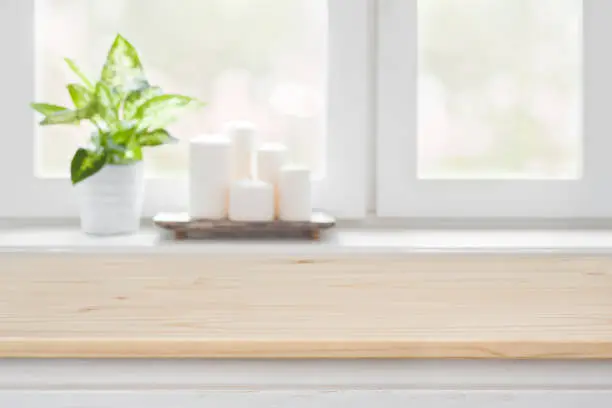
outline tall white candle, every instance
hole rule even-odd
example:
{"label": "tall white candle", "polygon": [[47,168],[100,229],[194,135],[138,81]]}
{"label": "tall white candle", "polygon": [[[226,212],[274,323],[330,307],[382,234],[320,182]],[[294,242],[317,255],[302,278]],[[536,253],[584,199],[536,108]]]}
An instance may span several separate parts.
{"label": "tall white candle", "polygon": [[257,180],[239,180],[232,183],[230,190],[229,219],[233,221],[254,222],[265,222],[274,220],[275,213],[274,206],[274,190],[272,184]]}
{"label": "tall white candle", "polygon": [[232,143],[232,176],[233,180],[252,179],[256,138],[256,128],[252,123],[239,121],[237,122],[231,122],[226,125],[225,133],[230,139]]}
{"label": "tall white candle", "polygon": [[276,143],[269,143],[264,145],[258,150],[257,159],[257,178],[273,185],[275,193],[275,218],[279,218],[279,204],[278,183],[280,171],[286,161],[287,149],[284,145]]}
{"label": "tall white candle", "polygon": [[189,214],[192,218],[221,219],[227,217],[229,188],[231,181],[231,143],[226,137],[218,136],[201,136],[190,141],[189,158]]}
{"label": "tall white candle", "polygon": [[311,218],[312,207],[311,176],[310,170],[304,167],[288,166],[281,169],[279,176],[279,182],[278,186],[279,196],[279,215],[281,220],[290,221],[309,221]]}

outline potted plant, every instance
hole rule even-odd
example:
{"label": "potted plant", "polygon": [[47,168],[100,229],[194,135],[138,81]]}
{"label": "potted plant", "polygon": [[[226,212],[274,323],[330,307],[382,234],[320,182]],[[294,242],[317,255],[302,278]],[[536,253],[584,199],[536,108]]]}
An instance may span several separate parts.
{"label": "potted plant", "polygon": [[98,81],[94,83],[85,75],[71,59],[65,59],[69,67],[81,81],[66,86],[75,107],[71,108],[45,103],[32,103],[32,108],[44,116],[39,125],[78,125],[83,121],[89,122],[93,128],[88,145],[77,149],[70,166],[71,179],[79,199],[81,225],[84,232],[99,235],[130,233],[137,231],[140,224],[144,191],[143,148],[157,146],[176,141],[165,128],[173,121],[178,113],[187,108],[202,106],[200,102],[186,96],[174,94],[164,94],[160,88],[152,85],[147,81],[141,61],[135,48],[122,36],[118,35],[112,45]]}

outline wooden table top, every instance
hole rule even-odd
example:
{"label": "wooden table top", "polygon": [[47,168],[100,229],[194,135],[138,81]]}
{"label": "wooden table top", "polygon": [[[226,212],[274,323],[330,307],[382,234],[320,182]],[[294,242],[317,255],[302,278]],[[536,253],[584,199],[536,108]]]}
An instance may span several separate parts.
{"label": "wooden table top", "polygon": [[579,255],[469,255],[435,254],[298,257],[281,256],[186,254],[4,254],[0,254],[0,357],[61,357],[106,358],[116,357],[207,358],[459,358],[612,359],[612,257]]}

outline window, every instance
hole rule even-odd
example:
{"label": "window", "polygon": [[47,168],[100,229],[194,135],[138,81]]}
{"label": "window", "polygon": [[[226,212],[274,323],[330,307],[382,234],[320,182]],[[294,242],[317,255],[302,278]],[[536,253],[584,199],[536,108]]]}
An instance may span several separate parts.
{"label": "window", "polygon": [[612,145],[608,137],[610,126],[604,106],[611,82],[606,72],[611,63],[604,60],[607,21],[612,11],[609,2],[584,2],[579,0],[420,0],[381,2],[379,17],[378,99],[378,214],[387,216],[472,218],[477,217],[598,217],[612,214],[612,195],[607,194],[612,166],[605,153]]}
{"label": "window", "polygon": [[[0,150],[3,181],[20,187],[0,201],[0,215],[33,216],[75,216],[77,207],[64,171],[72,150],[82,137],[81,129],[37,129],[27,103],[36,98],[58,100],[69,77],[61,66],[63,55],[77,58],[89,73],[98,68],[113,34],[122,32],[140,48],[150,77],[168,89],[195,95],[211,104],[205,110],[178,123],[174,133],[185,141],[201,132],[219,132],[227,119],[249,119],[257,123],[264,140],[288,142],[298,158],[316,170],[315,205],[343,218],[363,218],[368,210],[380,217],[438,218],[595,218],[612,216],[611,176],[612,124],[607,101],[612,93],[612,59],[607,58],[612,2],[571,0],[299,0],[250,2],[243,0],[174,0],[8,0],[2,4],[0,42],[9,58],[1,68],[5,135],[12,148]],[[145,215],[184,209],[187,197],[185,144],[148,152]]]}
{"label": "window", "polygon": [[582,84],[581,0],[468,0],[460,3],[446,0],[421,0],[418,5],[417,150],[417,172],[419,179],[577,179],[581,177],[581,104]]}
{"label": "window", "polygon": [[[204,110],[182,120],[174,128],[174,134],[184,141],[203,133],[220,132],[227,120],[251,120],[259,127],[262,141],[282,141],[290,146],[294,161],[308,164],[315,172],[315,205],[347,217],[361,217],[365,211],[364,141],[371,121],[368,115],[369,89],[368,54],[371,13],[367,0],[347,2],[332,0],[265,0],[254,2],[239,0],[181,0],[172,2],[164,0],[10,0],[3,3],[1,17],[4,49],[12,56],[12,63],[1,68],[6,93],[1,98],[6,107],[8,129],[20,136],[11,138],[14,149],[2,153],[4,169],[19,186],[18,195],[0,203],[0,212],[10,216],[76,216],[76,206],[67,177],[68,164],[76,146],[85,140],[89,130],[69,127],[37,128],[27,104],[34,99],[70,103],[64,87],[74,79],[63,65],[63,56],[75,59],[94,78],[114,36],[118,31],[134,42],[140,51],[149,79],[166,90],[195,96],[209,104]],[[148,175],[144,214],[185,209],[187,201],[186,163],[188,142],[144,152]],[[350,142],[354,145],[348,152],[344,147]]]}
{"label": "window", "polygon": [[[281,2],[266,0],[254,2],[238,0],[215,1],[181,0],[177,3],[165,0],[38,0],[36,4],[36,23],[37,65],[36,100],[61,101],[70,106],[65,84],[74,81],[73,73],[67,71],[63,59],[66,55],[74,59],[94,78],[104,61],[105,53],[117,33],[121,33],[137,46],[150,81],[171,92],[194,96],[208,104],[205,109],[179,121],[172,129],[173,135],[186,142],[198,134],[220,132],[226,122],[233,120],[248,120],[257,124],[262,141],[281,142],[293,147],[293,160],[307,164],[320,174],[324,174],[326,101],[327,45],[327,1],[292,0]],[[88,133],[86,128],[66,127],[38,127],[38,170],[41,176],[67,176],[69,163],[75,149]],[[188,142],[148,150],[145,163],[146,171],[150,177],[171,177],[184,176],[187,170]]]}

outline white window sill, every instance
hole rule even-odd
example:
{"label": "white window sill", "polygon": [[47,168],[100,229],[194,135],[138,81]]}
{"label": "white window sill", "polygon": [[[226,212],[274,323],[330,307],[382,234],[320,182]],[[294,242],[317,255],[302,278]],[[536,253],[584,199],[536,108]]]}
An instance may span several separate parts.
{"label": "white window sill", "polygon": [[77,226],[17,226],[9,227],[5,225],[0,230],[0,252],[60,252],[145,253],[149,252],[176,253],[218,253],[299,255],[352,254],[391,254],[433,252],[498,253],[568,253],[587,254],[612,253],[612,231],[604,230],[400,230],[375,229],[337,229],[324,235],[321,241],[316,242],[296,240],[200,240],[175,241],[163,231],[149,227],[144,228],[137,234],[129,236],[101,237],[88,236],[80,232]]}

